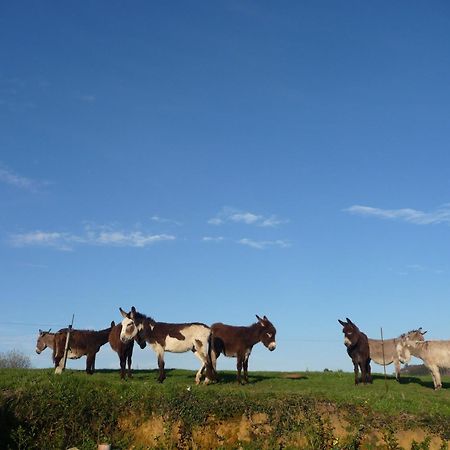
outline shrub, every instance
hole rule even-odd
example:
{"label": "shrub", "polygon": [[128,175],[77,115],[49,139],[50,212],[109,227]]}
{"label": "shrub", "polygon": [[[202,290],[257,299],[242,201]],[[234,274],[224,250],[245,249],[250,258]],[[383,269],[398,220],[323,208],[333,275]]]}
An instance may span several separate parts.
{"label": "shrub", "polygon": [[8,352],[4,352],[0,353],[0,368],[31,368],[31,363],[30,358],[17,350],[12,350]]}

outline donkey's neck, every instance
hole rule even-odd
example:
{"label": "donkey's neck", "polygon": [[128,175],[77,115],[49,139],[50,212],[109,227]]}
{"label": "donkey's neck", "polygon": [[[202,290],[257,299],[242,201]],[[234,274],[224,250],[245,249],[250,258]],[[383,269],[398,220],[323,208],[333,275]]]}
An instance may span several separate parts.
{"label": "donkey's neck", "polygon": [[55,333],[53,333],[47,332],[49,333],[44,333],[46,334],[42,336],[42,339],[45,345],[53,350],[55,338]]}
{"label": "donkey's neck", "polygon": [[[156,323],[151,317],[145,317],[141,324],[141,329],[147,330],[151,332],[154,328]],[[139,326],[138,327],[139,329]]]}
{"label": "donkey's neck", "polygon": [[106,329],[100,330],[95,332],[94,336],[95,342],[101,345],[105,344],[109,340],[109,336],[111,329],[112,328],[108,328]]}
{"label": "donkey's neck", "polygon": [[263,331],[263,327],[258,323],[252,324],[249,328],[250,333],[249,334],[249,338],[251,345],[255,345],[257,343],[261,341],[261,335]]}

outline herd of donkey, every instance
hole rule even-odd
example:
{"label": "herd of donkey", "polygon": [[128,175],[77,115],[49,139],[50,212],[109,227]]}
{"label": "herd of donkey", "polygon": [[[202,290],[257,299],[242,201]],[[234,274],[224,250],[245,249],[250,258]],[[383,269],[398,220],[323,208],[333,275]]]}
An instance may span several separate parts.
{"label": "herd of donkey", "polygon": [[[55,333],[39,330],[36,348],[38,354],[48,347],[52,348],[55,367],[55,373],[61,373],[65,365],[65,358],[76,359],[87,356],[86,371],[89,375],[94,372],[96,355],[101,346],[109,342],[112,349],[118,354],[120,362],[120,375],[123,380],[126,375],[126,363],[128,367],[127,376],[132,377],[131,365],[134,341],[143,349],[148,344],[156,352],[159,370],[158,382],[163,382],[166,377],[164,366],[164,352],[182,353],[192,351],[201,362],[201,366],[196,375],[195,380],[198,385],[204,379],[205,384],[218,380],[216,365],[217,359],[221,354],[237,358],[237,383],[248,383],[248,362],[253,346],[260,342],[272,352],[276,347],[276,329],[266,316],[260,317],[256,314],[257,322],[249,326],[235,326],[218,323],[208,326],[202,323],[186,323],[178,324],[159,322],[137,311],[133,305],[129,313],[119,308],[123,321],[116,325],[113,320],[109,328],[97,331],[90,330],[62,329]],[[409,362],[412,356],[420,358],[431,373],[436,390],[442,387],[439,368],[450,368],[450,341],[424,341],[425,332],[421,328],[402,334],[397,338],[381,340],[368,338],[349,318],[344,321],[338,321],[343,327],[344,343],[354,366],[355,384],[359,384],[359,369],[361,373],[361,381],[368,384],[372,381],[370,364],[371,360],[380,365],[388,365],[394,362],[397,381],[400,381],[400,364]]]}

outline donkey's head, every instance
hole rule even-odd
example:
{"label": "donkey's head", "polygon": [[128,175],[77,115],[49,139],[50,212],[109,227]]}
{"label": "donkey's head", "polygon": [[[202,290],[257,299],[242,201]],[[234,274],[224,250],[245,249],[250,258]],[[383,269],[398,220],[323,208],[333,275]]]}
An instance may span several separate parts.
{"label": "donkey's head", "polygon": [[276,330],[273,325],[265,315],[262,318],[256,315],[258,322],[261,327],[261,331],[260,338],[262,343],[271,351],[275,350],[276,346],[275,335],[276,337]]}
{"label": "donkey's head", "polygon": [[339,320],[338,321],[343,327],[342,333],[343,331],[344,335],[344,343],[346,347],[352,347],[356,345],[359,339],[360,332],[357,326],[348,318],[346,318],[346,322]]}
{"label": "donkey's head", "polygon": [[420,328],[416,330],[412,330],[406,333],[401,337],[405,336],[405,340],[406,339],[410,341],[424,341],[424,335],[428,332],[426,331],[422,331],[422,327],[420,327]]}
{"label": "donkey's head", "polygon": [[414,349],[417,343],[424,341],[424,334],[428,331],[422,331],[421,327],[417,330],[413,330],[408,332],[401,335],[396,345],[396,349],[399,359],[401,363],[406,363],[410,361],[412,354],[414,354]]}
{"label": "donkey's head", "polygon": [[39,354],[44,350],[48,347],[45,336],[49,334],[51,330],[50,328],[48,331],[44,331],[40,329],[39,330],[39,334],[37,339],[36,348],[36,353]]}
{"label": "donkey's head", "polygon": [[142,349],[144,349],[146,346],[146,340],[144,334],[144,333],[141,329],[136,335],[134,339],[140,347]]}
{"label": "donkey's head", "polygon": [[123,318],[122,323],[122,327],[120,335],[120,340],[124,343],[132,340],[137,335],[140,330],[139,325],[135,321],[137,312],[134,306],[132,306],[131,310],[128,314],[121,308],[119,308],[121,314]]}

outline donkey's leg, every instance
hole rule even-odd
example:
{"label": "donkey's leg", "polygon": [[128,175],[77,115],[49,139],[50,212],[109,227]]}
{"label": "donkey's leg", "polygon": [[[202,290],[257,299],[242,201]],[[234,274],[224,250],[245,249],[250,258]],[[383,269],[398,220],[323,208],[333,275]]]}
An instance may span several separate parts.
{"label": "donkey's leg", "polygon": [[158,382],[162,383],[166,377],[164,366],[165,368],[164,357],[164,351],[163,347],[159,345],[159,346],[155,348],[155,352],[157,353],[157,357],[159,370]]}
{"label": "donkey's leg", "polygon": [[205,370],[207,361],[207,355],[206,355],[200,350],[194,350],[194,355],[201,361],[202,365],[196,374],[195,381],[197,385],[201,383],[202,376]]}
{"label": "donkey's leg", "polygon": [[361,382],[364,384],[368,383],[367,382],[367,377],[366,364],[363,360],[362,362],[359,362],[359,366],[361,374]]}
{"label": "donkey's leg", "polygon": [[433,378],[434,386],[435,390],[439,389],[442,387],[441,378],[438,366],[434,365],[431,365],[427,366],[431,372],[432,378]]}
{"label": "donkey's leg", "polygon": [[240,356],[238,353],[237,358],[237,382],[242,385],[241,380],[241,373],[243,365],[243,361],[244,359],[241,354]]}
{"label": "donkey's leg", "polygon": [[220,351],[218,354],[214,348],[211,348],[210,351],[209,355],[210,373],[211,379],[216,382],[220,379],[219,378],[217,372],[217,359],[220,355]]}
{"label": "donkey's leg", "polygon": [[127,357],[128,371],[128,378],[132,378],[132,368],[131,370],[132,363],[133,345],[131,345],[129,349],[127,350],[126,359]]}
{"label": "donkey's leg", "polygon": [[120,378],[123,379],[125,378],[126,362],[126,356],[123,351],[119,353],[120,365]]}
{"label": "donkey's leg", "polygon": [[248,365],[249,355],[246,355],[243,362],[244,378],[244,382],[247,383],[248,383]]}
{"label": "donkey's leg", "polygon": [[366,362],[366,366],[367,380],[368,383],[372,383],[371,367],[370,364],[371,359],[369,357]]}
{"label": "donkey's leg", "polygon": [[164,368],[165,366],[163,353],[158,355],[158,361],[159,373],[158,380],[161,384],[163,382],[166,377]]}
{"label": "donkey's leg", "polygon": [[63,368],[63,360],[62,362],[63,356],[63,352],[58,353],[58,348],[55,353],[54,359],[55,369],[55,374],[62,374]]}
{"label": "donkey's leg", "polygon": [[355,360],[355,362],[353,362],[354,366],[354,373],[355,381],[355,385],[357,385],[359,381],[358,378],[358,364]]}
{"label": "donkey's leg", "polygon": [[87,373],[91,375],[94,373],[96,353],[91,353],[87,355],[86,370]]}
{"label": "donkey's leg", "polygon": [[394,360],[395,371],[396,375],[396,381],[400,382],[400,376],[401,364],[398,358]]}

